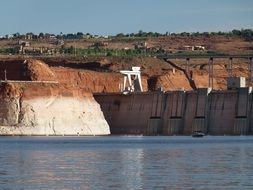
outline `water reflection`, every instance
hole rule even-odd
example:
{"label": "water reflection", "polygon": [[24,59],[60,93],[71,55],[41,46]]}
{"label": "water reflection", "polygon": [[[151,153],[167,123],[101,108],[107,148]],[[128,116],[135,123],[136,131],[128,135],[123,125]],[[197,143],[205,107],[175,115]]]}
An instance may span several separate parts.
{"label": "water reflection", "polygon": [[214,137],[197,142],[190,138],[146,137],[141,138],[135,137],[101,137],[99,138],[75,138],[71,139],[67,138],[44,138],[40,139],[28,138],[15,139],[11,138],[0,138],[0,189],[87,189],[200,189],[217,189],[222,188],[233,189],[246,189],[253,186],[253,164],[252,160],[253,156],[253,137],[248,137],[243,140],[236,137],[225,138],[221,140]]}

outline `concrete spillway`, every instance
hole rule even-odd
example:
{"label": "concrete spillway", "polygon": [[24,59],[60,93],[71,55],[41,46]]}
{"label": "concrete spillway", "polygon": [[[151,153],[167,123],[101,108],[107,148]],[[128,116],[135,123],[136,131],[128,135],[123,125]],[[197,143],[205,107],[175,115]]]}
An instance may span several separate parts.
{"label": "concrete spillway", "polygon": [[149,93],[134,93],[126,95],[120,94],[95,94],[94,97],[101,106],[101,108],[109,125],[112,134],[127,134],[160,135],[190,135],[194,131],[201,131],[211,135],[246,135],[253,134],[253,94],[251,88],[241,88],[237,90],[219,91],[209,91],[209,89],[199,89],[195,91],[147,92]]}

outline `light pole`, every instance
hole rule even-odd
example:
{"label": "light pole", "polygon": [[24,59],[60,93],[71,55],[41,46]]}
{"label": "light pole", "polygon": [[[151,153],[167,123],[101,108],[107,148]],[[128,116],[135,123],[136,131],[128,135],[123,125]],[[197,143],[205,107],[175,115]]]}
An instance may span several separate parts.
{"label": "light pole", "polygon": [[211,88],[209,87],[213,88],[213,60],[212,56],[209,60],[208,73],[209,71],[209,78],[208,87]]}
{"label": "light pole", "polygon": [[233,59],[231,56],[229,59],[229,69],[228,67],[229,73],[229,77],[232,77],[233,71]]}

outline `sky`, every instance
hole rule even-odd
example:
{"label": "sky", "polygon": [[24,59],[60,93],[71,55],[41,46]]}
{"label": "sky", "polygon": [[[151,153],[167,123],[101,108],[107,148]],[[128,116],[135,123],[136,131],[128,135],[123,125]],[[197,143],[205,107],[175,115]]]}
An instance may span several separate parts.
{"label": "sky", "polygon": [[58,34],[63,33],[74,33],[79,32],[96,34],[101,35],[114,35],[120,33],[134,33],[140,30],[147,32],[158,32],[162,33],[169,32],[191,32],[229,31],[233,29],[249,28],[253,29],[253,0],[0,0],[0,35],[11,34],[18,32],[23,33],[32,32],[36,34],[41,32]]}

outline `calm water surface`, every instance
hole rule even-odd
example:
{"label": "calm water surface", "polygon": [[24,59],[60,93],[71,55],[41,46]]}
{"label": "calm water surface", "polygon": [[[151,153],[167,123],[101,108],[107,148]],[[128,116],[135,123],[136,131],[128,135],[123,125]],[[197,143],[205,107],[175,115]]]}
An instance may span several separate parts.
{"label": "calm water surface", "polygon": [[148,189],[253,189],[253,137],[206,137],[202,138],[182,137],[111,137],[0,137],[0,190],[21,190],[54,189],[64,190],[71,189]]}

